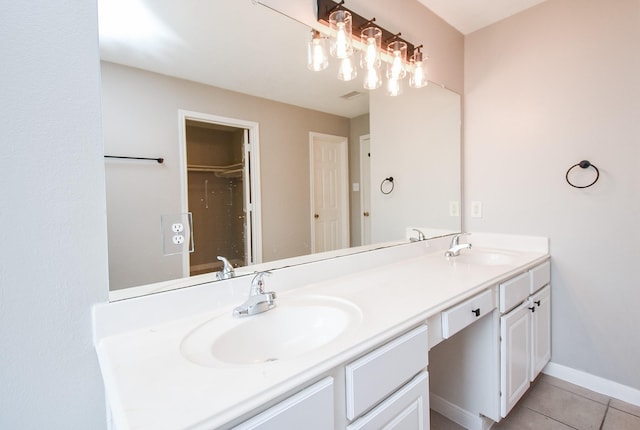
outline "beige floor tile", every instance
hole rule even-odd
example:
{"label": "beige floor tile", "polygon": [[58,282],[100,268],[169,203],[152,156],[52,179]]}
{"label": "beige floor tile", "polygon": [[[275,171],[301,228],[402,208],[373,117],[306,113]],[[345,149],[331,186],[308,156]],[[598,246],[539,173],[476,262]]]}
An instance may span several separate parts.
{"label": "beige floor tile", "polygon": [[633,405],[616,399],[611,399],[610,407],[636,416],[640,418],[640,406]]}
{"label": "beige floor tile", "polygon": [[548,375],[542,374],[537,378],[536,382],[539,381],[547,383],[595,401],[602,404],[607,405],[610,400],[608,396],[598,393],[594,392],[582,387]]}
{"label": "beige floor tile", "polygon": [[541,414],[579,430],[599,430],[605,414],[607,406],[582,396],[550,384],[543,380],[537,382],[525,398],[524,397],[518,406],[523,406]]}
{"label": "beige floor tile", "polygon": [[601,430],[640,430],[640,417],[623,412],[613,408],[609,408],[603,425]]}
{"label": "beige floor tile", "polygon": [[492,427],[492,430],[572,430],[572,428],[568,426],[543,415],[522,406],[518,406],[504,419],[500,422]]}
{"label": "beige floor tile", "polygon": [[432,410],[430,413],[430,421],[431,419],[430,428],[433,430],[464,430],[464,428],[462,427],[438,413]]}

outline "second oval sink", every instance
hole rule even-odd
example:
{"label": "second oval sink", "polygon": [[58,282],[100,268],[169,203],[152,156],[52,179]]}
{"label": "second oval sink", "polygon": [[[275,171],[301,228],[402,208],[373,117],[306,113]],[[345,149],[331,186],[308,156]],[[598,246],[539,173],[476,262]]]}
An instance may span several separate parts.
{"label": "second oval sink", "polygon": [[182,355],[194,363],[209,367],[215,367],[223,365],[249,365],[294,358],[319,348],[334,340],[361,320],[362,316],[360,309],[348,301],[322,296],[285,300],[280,300],[275,308],[261,314],[240,318],[224,315],[213,319],[199,326],[186,336],[181,345]]}
{"label": "second oval sink", "polygon": [[455,263],[459,263],[472,265],[495,266],[512,264],[515,260],[514,255],[506,251],[482,249],[475,249],[473,248],[469,250],[463,250],[457,257],[447,257]]}

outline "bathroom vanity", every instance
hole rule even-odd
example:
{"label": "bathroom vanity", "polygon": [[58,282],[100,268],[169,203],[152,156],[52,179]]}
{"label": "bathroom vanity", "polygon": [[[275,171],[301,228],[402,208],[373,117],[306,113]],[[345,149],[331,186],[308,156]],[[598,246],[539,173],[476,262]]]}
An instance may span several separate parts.
{"label": "bathroom vanity", "polygon": [[95,341],[114,429],[281,429],[285,428],[330,429],[429,428],[429,406],[467,427],[483,429],[506,415],[550,357],[549,245],[546,238],[476,234],[469,238],[474,247],[453,258],[443,256],[451,237],[428,240],[275,270],[264,288],[277,293],[276,307],[262,314],[241,318],[232,318],[232,310],[246,299],[251,278],[245,277],[96,306],[94,313]]}

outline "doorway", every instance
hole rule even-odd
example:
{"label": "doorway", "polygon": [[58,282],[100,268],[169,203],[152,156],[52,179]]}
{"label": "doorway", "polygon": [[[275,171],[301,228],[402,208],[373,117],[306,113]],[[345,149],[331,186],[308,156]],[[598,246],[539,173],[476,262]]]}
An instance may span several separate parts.
{"label": "doorway", "polygon": [[261,262],[261,249],[259,213],[259,194],[254,191],[258,189],[257,124],[249,122],[199,113],[180,111],[182,149],[183,191],[183,212],[191,212],[193,222],[194,250],[185,260],[185,272],[190,276],[222,270],[222,263],[217,257],[225,257],[235,268]]}
{"label": "doorway", "polygon": [[311,132],[310,137],[310,150],[311,214],[311,253],[323,252],[350,247],[349,228],[348,175],[348,158],[347,145],[348,141],[347,137],[329,135]]}

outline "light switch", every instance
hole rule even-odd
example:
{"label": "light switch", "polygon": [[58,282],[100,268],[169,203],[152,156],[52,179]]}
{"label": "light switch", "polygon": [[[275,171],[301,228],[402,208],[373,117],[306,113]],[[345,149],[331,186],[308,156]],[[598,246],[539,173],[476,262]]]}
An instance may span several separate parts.
{"label": "light switch", "polygon": [[472,201],[471,204],[471,217],[476,218],[481,218],[482,216],[482,202],[480,201]]}

